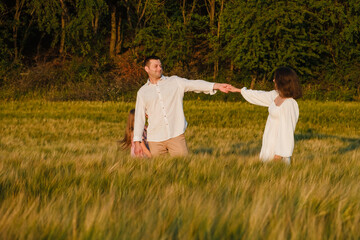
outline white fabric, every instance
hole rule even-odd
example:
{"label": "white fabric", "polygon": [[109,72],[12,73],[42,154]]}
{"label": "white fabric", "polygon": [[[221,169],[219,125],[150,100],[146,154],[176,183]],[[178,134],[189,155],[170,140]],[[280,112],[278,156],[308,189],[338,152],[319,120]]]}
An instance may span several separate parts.
{"label": "white fabric", "polygon": [[217,92],[213,88],[215,84],[201,80],[190,80],[176,76],[167,77],[163,75],[157,84],[153,84],[149,81],[138,90],[135,111],[134,134],[133,141],[141,141],[145,122],[145,114],[148,114],[148,119],[147,140],[150,142],[161,142],[178,136],[184,133],[187,125],[183,110],[183,99],[184,93],[189,91],[202,92],[213,95]]}
{"label": "white fabric", "polygon": [[242,87],[241,92],[242,96],[249,102],[253,104],[268,107],[269,115],[267,119],[262,141],[262,146],[260,154],[260,158],[264,161],[268,161],[273,159],[276,154],[282,157],[291,157],[294,149],[294,133],[299,115],[299,110],[297,102],[292,98],[287,98],[280,106],[276,106],[274,99],[278,96],[278,92],[274,90],[269,92],[265,91],[249,90]]}

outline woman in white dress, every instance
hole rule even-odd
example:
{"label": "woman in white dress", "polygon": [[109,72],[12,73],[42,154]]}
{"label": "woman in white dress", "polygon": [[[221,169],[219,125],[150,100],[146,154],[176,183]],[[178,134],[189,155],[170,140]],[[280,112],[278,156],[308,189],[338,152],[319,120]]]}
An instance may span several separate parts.
{"label": "woman in white dress", "polygon": [[295,99],[300,98],[302,94],[301,88],[298,77],[293,69],[285,67],[279,67],[274,74],[274,85],[275,90],[269,91],[265,91],[249,90],[245,88],[240,89],[233,87],[231,91],[241,93],[244,98],[250,103],[261,106],[268,107],[269,115],[267,119],[262,141],[262,146],[260,154],[260,159],[265,162],[275,160],[281,160],[290,165],[290,158],[292,155],[294,147],[294,133],[299,115],[299,110],[298,105]]}

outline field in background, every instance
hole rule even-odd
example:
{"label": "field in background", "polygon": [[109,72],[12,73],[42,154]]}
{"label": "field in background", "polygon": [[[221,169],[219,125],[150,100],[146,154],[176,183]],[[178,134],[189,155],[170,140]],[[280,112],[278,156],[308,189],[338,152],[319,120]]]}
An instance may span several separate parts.
{"label": "field in background", "polygon": [[185,158],[132,159],[129,154],[118,149],[116,141],[122,138],[128,111],[134,107],[134,103],[94,102],[0,102],[0,239],[231,239],[360,239],[360,104],[353,102],[331,102],[299,101],[300,116],[295,135],[296,139],[292,165],[288,167],[280,163],[263,164],[258,159],[261,143],[261,139],[267,116],[267,109],[242,102],[232,103],[218,101],[185,101],[184,108],[189,125],[186,134],[190,155]]}

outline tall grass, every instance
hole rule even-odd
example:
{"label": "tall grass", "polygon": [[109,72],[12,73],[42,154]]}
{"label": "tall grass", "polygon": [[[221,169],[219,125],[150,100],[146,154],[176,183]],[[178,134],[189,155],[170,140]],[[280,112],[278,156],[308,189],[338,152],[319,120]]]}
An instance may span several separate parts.
{"label": "tall grass", "polygon": [[258,159],[263,131],[267,115],[267,109],[241,102],[231,103],[205,101],[201,102],[187,101],[184,107],[189,124],[186,134],[190,155],[185,158],[132,159],[127,152],[119,150],[116,141],[122,137],[128,112],[135,103],[95,102],[0,102],[0,239],[241,239],[360,239],[360,197],[360,107],[359,103],[300,101],[300,117],[295,134],[296,142],[291,167],[278,163],[263,164]]}

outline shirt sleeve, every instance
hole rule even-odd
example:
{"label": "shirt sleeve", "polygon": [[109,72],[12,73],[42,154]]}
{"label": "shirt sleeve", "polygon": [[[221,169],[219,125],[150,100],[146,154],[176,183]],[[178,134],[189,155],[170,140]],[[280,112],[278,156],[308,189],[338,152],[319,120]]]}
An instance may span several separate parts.
{"label": "shirt sleeve", "polygon": [[277,93],[275,90],[271,91],[264,91],[254,90],[250,90],[245,87],[241,89],[241,93],[245,100],[253,104],[262,106],[267,107],[271,106],[270,105],[274,100],[278,94]]}
{"label": "shirt sleeve", "polygon": [[278,143],[275,149],[275,154],[284,157],[291,157],[293,152],[294,146],[294,134],[299,115],[299,110],[297,102],[293,99],[283,102],[284,106],[282,106],[280,118],[280,123],[278,135]]}
{"label": "shirt sleeve", "polygon": [[180,85],[180,86],[184,88],[184,92],[192,91],[198,93],[203,92],[203,93],[212,95],[216,93],[217,91],[213,89],[215,83],[209,82],[202,80],[190,80],[183,78],[177,77],[177,80]]}
{"label": "shirt sleeve", "polygon": [[143,134],[145,123],[145,106],[141,97],[141,95],[138,91],[137,96],[136,105],[135,109],[134,124],[134,135],[133,140],[134,142],[139,141],[140,141],[141,143]]}

